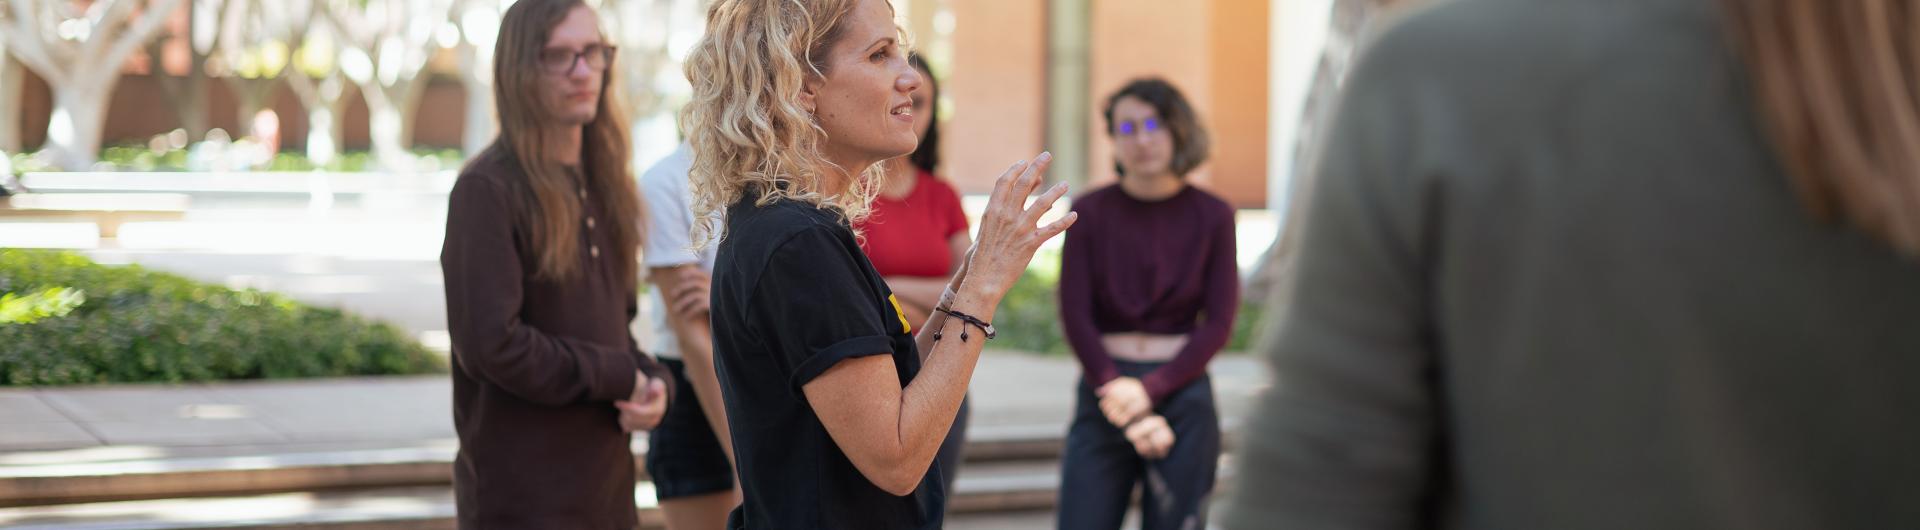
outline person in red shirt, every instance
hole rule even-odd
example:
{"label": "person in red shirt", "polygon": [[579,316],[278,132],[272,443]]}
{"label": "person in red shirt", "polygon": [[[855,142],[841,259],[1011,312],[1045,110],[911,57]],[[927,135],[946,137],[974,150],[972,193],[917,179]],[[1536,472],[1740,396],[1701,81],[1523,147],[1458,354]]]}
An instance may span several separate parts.
{"label": "person in red shirt", "polygon": [[[908,60],[924,81],[912,92],[912,113],[919,144],[911,155],[883,162],[886,176],[872,205],[871,216],[857,225],[861,248],[894,293],[900,308],[909,322],[925,322],[972,243],[968,223],[957,190],[934,174],[939,161],[938,146],[937,82],[923,56],[912,54]],[[965,400],[936,459],[946,483],[946,490],[951,492],[961,457],[970,412]]]}

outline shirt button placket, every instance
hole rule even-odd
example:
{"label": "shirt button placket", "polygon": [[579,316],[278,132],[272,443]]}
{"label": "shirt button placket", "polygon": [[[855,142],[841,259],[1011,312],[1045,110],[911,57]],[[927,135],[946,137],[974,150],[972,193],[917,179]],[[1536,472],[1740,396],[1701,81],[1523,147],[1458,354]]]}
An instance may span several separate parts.
{"label": "shirt button placket", "polygon": [[[591,257],[597,259],[600,254],[597,245],[590,245],[589,249]],[[586,201],[588,196],[585,186],[578,189],[581,201]],[[591,231],[595,226],[595,222],[593,217],[589,216],[586,219],[586,226]]]}

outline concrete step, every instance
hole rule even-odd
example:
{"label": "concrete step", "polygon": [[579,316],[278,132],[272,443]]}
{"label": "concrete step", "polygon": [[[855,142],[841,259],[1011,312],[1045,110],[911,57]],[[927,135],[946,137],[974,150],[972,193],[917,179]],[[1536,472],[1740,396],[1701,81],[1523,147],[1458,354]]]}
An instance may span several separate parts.
{"label": "concrete step", "polygon": [[393,448],[232,456],[175,458],[126,461],[0,467],[0,506],[24,506],[331,489],[338,488],[443,485],[451,482],[451,465],[454,452],[451,447],[397,447]]}
{"label": "concrete step", "polygon": [[296,492],[243,496],[106,502],[8,508],[0,509],[0,527],[52,530],[101,530],[248,528],[263,529],[300,528],[343,530],[454,528],[454,504],[451,489],[446,486],[416,486],[338,491]]}
{"label": "concrete step", "polygon": [[[333,450],[321,446],[209,448],[157,456],[138,450],[117,451],[107,448],[79,451],[10,454],[0,466],[0,507],[27,506],[92,502],[380,487],[449,485],[457,443],[449,439],[380,445],[364,444]],[[1062,445],[1063,430],[1056,426],[981,426],[970,430],[966,456],[969,467],[996,462],[1044,461],[1058,459]],[[635,442],[636,455],[645,455],[644,437]],[[638,467],[642,480],[646,477],[643,463]]]}
{"label": "concrete step", "polygon": [[[455,506],[450,486],[440,485],[275,493],[255,495],[86,503],[46,506],[0,508],[0,528],[52,530],[211,529],[401,530],[454,528]],[[1055,462],[995,462],[967,466],[959,479],[949,509],[948,530],[1002,530],[1050,527],[1058,494],[1059,470]],[[643,482],[635,493],[643,529],[664,528],[651,487]],[[1232,488],[1231,472],[1224,457],[1217,492]]]}
{"label": "concrete step", "polygon": [[[203,529],[242,529],[381,530],[454,528],[455,507],[450,486],[382,487],[233,496],[104,502],[0,508],[0,527],[52,530]],[[970,514],[995,514],[981,519],[994,525],[1021,518],[1050,520],[1058,483],[1058,466],[1049,462],[1003,462],[969,466],[960,477],[949,509],[959,529]],[[636,495],[643,528],[663,527],[651,487],[643,483]]]}

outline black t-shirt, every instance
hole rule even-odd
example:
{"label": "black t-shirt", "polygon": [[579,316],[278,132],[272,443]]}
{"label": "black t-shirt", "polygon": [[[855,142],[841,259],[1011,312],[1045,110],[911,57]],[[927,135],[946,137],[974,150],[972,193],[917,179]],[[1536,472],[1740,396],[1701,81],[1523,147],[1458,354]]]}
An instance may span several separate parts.
{"label": "black t-shirt", "polygon": [[712,281],[711,318],[716,362],[744,494],[743,504],[730,515],[729,528],[784,529],[936,529],[941,526],[946,495],[937,465],[926,473],[915,492],[904,497],[893,496],[866,480],[831,438],[801,391],[804,385],[842,360],[871,355],[892,354],[903,388],[921,368],[910,328],[887,286],[857,245],[851,230],[837,215],[800,202],[784,200],[756,207],[751,196],[728,209],[725,239],[720,243]]}

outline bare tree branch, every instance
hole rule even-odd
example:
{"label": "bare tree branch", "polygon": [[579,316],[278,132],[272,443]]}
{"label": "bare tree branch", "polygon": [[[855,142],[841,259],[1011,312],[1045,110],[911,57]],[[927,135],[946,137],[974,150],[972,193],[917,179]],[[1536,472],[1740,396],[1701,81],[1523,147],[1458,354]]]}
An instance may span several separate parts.
{"label": "bare tree branch", "polygon": [[81,44],[83,55],[87,57],[102,57],[101,53],[110,49],[108,43],[117,39],[105,37],[112,35],[126,35],[118,32],[120,26],[132,16],[132,10],[141,0],[101,0],[107,2],[104,8],[98,0],[89,7],[87,15],[89,30],[88,36]]}
{"label": "bare tree branch", "polygon": [[9,12],[6,18],[0,19],[0,23],[7,24],[10,30],[5,36],[17,39],[30,35],[38,35],[38,28],[33,27],[38,21],[32,11],[34,6],[27,0],[9,0],[8,4]]}
{"label": "bare tree branch", "polygon": [[73,64],[78,47],[59,36],[59,24],[70,18],[65,4],[47,1],[21,0],[23,4],[30,6],[32,12],[26,19],[37,23],[37,31],[30,31],[29,35],[37,35],[43,44],[42,48],[54,65],[64,65]]}
{"label": "bare tree branch", "polygon": [[63,84],[67,76],[64,70],[49,52],[49,44],[46,39],[40,38],[43,32],[40,28],[35,28],[36,15],[30,0],[11,0],[12,16],[6,19],[0,19],[0,39],[5,39],[9,50],[24,65],[51,84]]}
{"label": "bare tree branch", "polygon": [[114,44],[106,56],[102,58],[103,64],[99,67],[117,69],[122,62],[147,39],[152,37],[153,31],[181,4],[182,0],[152,0],[162,5],[157,8],[151,3],[147,6],[148,10],[143,12],[140,19],[131,29],[116,36]]}
{"label": "bare tree branch", "polygon": [[[334,44],[336,57],[340,46],[338,32],[330,18],[322,13],[329,10],[317,0],[307,4],[308,10],[305,20],[312,20],[310,24],[301,22],[300,18],[288,17],[281,22],[291,25],[296,36],[292,42],[304,44],[307,39],[320,32],[326,32]],[[320,93],[318,82],[303,71],[288,76],[289,83],[305,107],[315,107],[326,103]],[[336,64],[320,81],[332,79],[337,83],[347,82]]]}
{"label": "bare tree branch", "polygon": [[240,26],[246,13],[259,3],[254,0],[228,0],[223,7],[215,32],[216,33],[214,48],[229,61],[233,61],[243,53],[242,46],[244,42],[252,39],[245,38],[240,35]]}
{"label": "bare tree branch", "polygon": [[365,51],[372,47],[367,42],[373,38],[365,34],[367,25],[363,23],[358,14],[350,10],[346,3],[336,0],[330,4],[329,8],[319,10],[324,17],[326,21],[330,23],[339,39],[343,44]]}
{"label": "bare tree branch", "polygon": [[[66,135],[50,135],[48,148],[57,153],[61,165],[69,169],[84,168],[97,157],[106,103],[122,65],[131,54],[149,41],[163,22],[176,12],[183,0],[98,0],[111,3],[93,5],[84,15],[90,22],[82,43],[58,38],[58,25],[74,20],[54,8],[68,3],[60,0],[9,0],[10,14],[4,36],[15,49],[14,55],[48,82],[55,91],[55,119],[50,122],[49,131],[66,131]],[[44,20],[53,26],[29,29],[24,25]]]}

